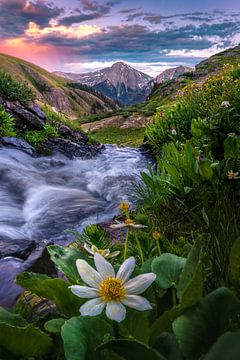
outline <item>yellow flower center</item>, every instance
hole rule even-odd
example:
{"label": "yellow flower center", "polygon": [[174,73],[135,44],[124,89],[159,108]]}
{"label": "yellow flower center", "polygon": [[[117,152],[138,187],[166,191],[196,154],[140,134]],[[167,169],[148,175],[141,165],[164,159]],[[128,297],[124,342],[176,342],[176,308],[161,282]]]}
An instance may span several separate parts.
{"label": "yellow flower center", "polygon": [[98,249],[97,251],[100,255],[105,251],[103,249]]}
{"label": "yellow flower center", "polygon": [[127,225],[133,225],[136,223],[134,221],[130,219],[126,219],[124,223]]}
{"label": "yellow flower center", "polygon": [[125,291],[122,280],[120,279],[109,277],[101,283],[99,291],[100,297],[107,301],[116,300],[114,301],[119,301],[124,298],[125,294]]}
{"label": "yellow flower center", "polygon": [[129,207],[129,204],[124,202],[119,205],[119,209],[124,212],[124,211],[128,211]]}
{"label": "yellow flower center", "polygon": [[155,240],[159,240],[161,236],[161,234],[157,231],[156,231],[152,233],[152,235]]}

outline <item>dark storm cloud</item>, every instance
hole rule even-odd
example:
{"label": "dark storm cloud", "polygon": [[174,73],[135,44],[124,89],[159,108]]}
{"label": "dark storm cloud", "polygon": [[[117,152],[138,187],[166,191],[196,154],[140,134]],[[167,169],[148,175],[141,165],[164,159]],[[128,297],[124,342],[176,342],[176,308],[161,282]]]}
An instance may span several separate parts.
{"label": "dark storm cloud", "polygon": [[77,14],[65,17],[61,19],[60,18],[59,24],[68,26],[73,24],[80,23],[85,22],[83,21],[98,19],[109,14],[112,8],[113,7],[123,1],[121,0],[113,0],[108,1],[104,4],[100,4],[99,2],[90,0],[80,0],[80,2],[82,9],[76,9]]}
{"label": "dark storm cloud", "polygon": [[141,9],[142,8],[127,8],[129,9],[124,9],[119,12],[123,14],[128,14],[134,12],[135,12]]}
{"label": "dark storm cloud", "polygon": [[22,35],[27,27],[29,22],[34,22],[43,27],[48,25],[50,20],[62,14],[63,13],[63,9],[57,7],[52,3],[39,0],[35,2],[28,2],[24,0],[0,0],[0,37],[9,37],[13,36]]}
{"label": "dark storm cloud", "polygon": [[[117,56],[134,57],[141,56],[141,54],[146,53],[153,58],[158,59],[161,53],[164,54],[164,51],[175,49],[205,49],[212,46],[213,42],[207,39],[207,37],[203,38],[199,37],[195,39],[195,35],[199,32],[192,26],[184,27],[177,29],[168,30],[156,32],[150,31],[147,27],[140,25],[123,25],[121,26],[114,26],[110,27],[103,32],[79,39],[71,39],[53,35],[42,38],[41,41],[48,44],[64,47],[76,54],[86,55],[92,58],[96,57],[100,55],[104,58],[110,56]],[[204,35],[208,33],[216,33],[216,31],[209,29],[209,31],[203,30]]]}

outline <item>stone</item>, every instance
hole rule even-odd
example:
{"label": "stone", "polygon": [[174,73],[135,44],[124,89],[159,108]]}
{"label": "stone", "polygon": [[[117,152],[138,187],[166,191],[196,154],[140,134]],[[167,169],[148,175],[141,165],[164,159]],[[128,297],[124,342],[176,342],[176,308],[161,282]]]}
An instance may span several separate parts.
{"label": "stone", "polygon": [[31,253],[32,253],[35,248],[36,250],[36,245],[35,241],[31,240],[21,239],[0,239],[0,258],[2,258],[10,256],[22,259],[22,260],[26,260]]}
{"label": "stone", "polygon": [[1,137],[0,140],[0,144],[10,147],[15,148],[24,152],[30,155],[35,155],[36,153],[36,152],[33,146],[31,145],[26,141],[24,139],[12,137]]}

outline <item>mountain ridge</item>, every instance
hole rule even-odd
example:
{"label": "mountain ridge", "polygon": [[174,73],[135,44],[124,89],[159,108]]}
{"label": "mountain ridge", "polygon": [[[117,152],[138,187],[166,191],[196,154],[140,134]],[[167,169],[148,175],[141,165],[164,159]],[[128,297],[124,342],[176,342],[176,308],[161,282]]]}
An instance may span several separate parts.
{"label": "mountain ridge", "polygon": [[114,100],[118,101],[124,105],[133,105],[138,103],[144,101],[151,91],[153,86],[151,82],[154,78],[142,72],[137,70],[125,63],[120,61],[115,63],[111,66],[97,71],[79,74],[75,73],[67,73],[59,71],[53,72],[55,74],[89,86],[99,92],[100,92]]}
{"label": "mountain ridge", "polygon": [[62,114],[70,118],[75,118],[82,114],[82,115],[105,111],[107,112],[116,109],[116,104],[86,86],[74,85],[68,80],[51,73],[44,69],[36,65],[19,58],[2,53],[0,53],[0,70],[10,74],[15,79],[26,84],[32,89],[35,94],[37,99],[41,104],[50,106],[54,111]]}

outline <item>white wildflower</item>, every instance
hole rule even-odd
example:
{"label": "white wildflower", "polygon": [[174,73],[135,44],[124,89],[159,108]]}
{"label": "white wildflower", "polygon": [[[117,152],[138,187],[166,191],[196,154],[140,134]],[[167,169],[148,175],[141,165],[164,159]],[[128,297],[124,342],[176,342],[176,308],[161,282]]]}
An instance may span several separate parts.
{"label": "white wildflower", "polygon": [[120,251],[115,251],[111,253],[110,250],[111,249],[100,249],[93,245],[91,247],[86,243],[84,243],[84,248],[89,254],[94,255],[95,253],[99,253],[101,255],[105,258],[108,259],[118,256],[120,253]]}
{"label": "white wildflower", "polygon": [[97,271],[84,260],[80,259],[76,262],[77,268],[81,278],[88,286],[84,286],[76,285],[70,286],[71,292],[81,298],[90,299],[80,307],[81,316],[96,316],[102,313],[102,312],[106,306],[106,316],[112,320],[119,322],[123,321],[126,316],[126,310],[125,306],[141,311],[150,310],[152,307],[147,299],[138,295],[145,291],[154,281],[157,276],[153,273],[146,273],[130,279],[135,267],[135,259],[131,257],[123,262],[116,275],[113,266],[102,256],[98,253],[94,253],[94,260]]}

